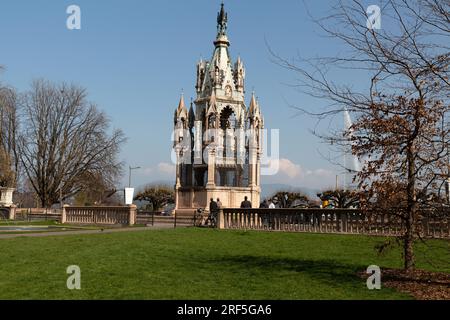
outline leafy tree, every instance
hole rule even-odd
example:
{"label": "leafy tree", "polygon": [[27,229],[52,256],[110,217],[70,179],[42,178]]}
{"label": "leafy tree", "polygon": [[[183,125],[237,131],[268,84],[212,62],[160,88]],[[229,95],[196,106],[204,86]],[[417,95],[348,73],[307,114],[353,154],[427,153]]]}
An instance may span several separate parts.
{"label": "leafy tree", "polygon": [[319,195],[320,200],[328,200],[331,205],[335,208],[354,208],[359,207],[361,195],[362,194],[354,190],[347,190],[340,189],[336,190],[328,190]]}
{"label": "leafy tree", "polygon": [[282,208],[288,208],[295,204],[295,202],[299,201],[306,204],[306,206],[309,202],[309,197],[300,192],[284,191],[279,191],[274,194],[273,194],[271,198],[273,199],[277,199],[280,204]]}
{"label": "leafy tree", "polygon": [[135,196],[134,200],[143,201],[147,201],[151,203],[154,211],[159,210],[168,204],[173,204],[175,201],[175,194],[173,188],[165,185],[158,185],[156,186],[147,186],[144,190],[140,192]]}

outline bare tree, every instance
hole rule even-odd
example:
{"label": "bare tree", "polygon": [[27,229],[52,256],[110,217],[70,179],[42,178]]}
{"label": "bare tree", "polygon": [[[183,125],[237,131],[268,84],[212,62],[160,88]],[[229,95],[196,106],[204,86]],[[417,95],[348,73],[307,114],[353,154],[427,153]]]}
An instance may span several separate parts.
{"label": "bare tree", "polygon": [[105,114],[99,111],[96,106],[88,102],[85,89],[76,86],[64,84],[55,85],[43,80],[34,82],[30,91],[24,95],[23,104],[23,126],[19,140],[19,154],[25,173],[37,194],[43,207],[47,207],[64,200],[82,190],[86,184],[84,179],[88,173],[96,175],[104,183],[113,185],[120,173],[121,164],[117,159],[120,146],[125,140],[123,133],[119,130],[114,130],[109,134],[109,121]]}
{"label": "bare tree", "polygon": [[[348,110],[356,121],[348,130],[335,130],[325,134],[313,132],[326,141],[346,149],[350,146],[352,151],[363,163],[362,171],[356,173],[356,180],[366,196],[364,203],[369,212],[380,213],[380,199],[386,200],[389,196],[402,197],[395,209],[388,212],[402,219],[405,229],[403,240],[405,270],[414,269],[414,256],[413,243],[420,235],[419,221],[429,194],[439,192],[448,176],[448,154],[449,131],[448,120],[449,106],[450,25],[449,18],[450,0],[388,0],[382,10],[383,29],[368,28],[368,15],[362,1],[358,0],[338,1],[329,16],[314,21],[331,38],[340,42],[347,50],[334,56],[306,59],[301,57],[291,60],[284,59],[273,53],[276,62],[300,75],[300,81],[296,86],[299,90],[328,103],[319,112],[312,112],[301,106],[296,107],[306,114],[325,119]],[[349,73],[353,70],[367,75],[367,82],[363,89],[355,89],[354,84],[347,84],[332,77],[332,70]]]}
{"label": "bare tree", "polygon": [[[16,146],[18,125],[17,112],[17,93],[11,88],[4,86],[0,83],[0,156],[1,160],[0,167],[0,185],[4,184],[10,187],[14,187],[16,183],[16,178],[18,177],[19,163]],[[0,71],[3,69],[0,65]]]}
{"label": "bare tree", "polygon": [[97,173],[89,171],[82,175],[81,179],[83,186],[83,190],[76,195],[74,201],[76,205],[82,205],[86,206],[93,205],[105,205],[112,204],[117,205],[120,201],[120,197],[118,197],[117,192],[118,190],[113,187],[109,182],[103,181],[103,176]]}

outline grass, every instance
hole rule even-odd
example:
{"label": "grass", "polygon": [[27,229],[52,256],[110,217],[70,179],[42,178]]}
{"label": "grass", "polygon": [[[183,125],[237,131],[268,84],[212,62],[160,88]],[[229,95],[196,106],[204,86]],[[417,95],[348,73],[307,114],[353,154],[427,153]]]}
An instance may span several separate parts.
{"label": "grass", "polygon": [[31,221],[27,221],[7,220],[0,220],[0,226],[9,226],[7,225],[16,226],[27,225],[40,226],[52,226],[61,224],[54,220],[47,220]]}
{"label": "grass", "polygon": [[[0,299],[411,299],[407,295],[385,287],[380,290],[368,290],[364,280],[358,277],[357,273],[373,263],[382,267],[401,268],[401,255],[399,247],[380,257],[375,253],[374,246],[384,238],[360,236],[230,231],[220,231],[208,229],[180,228],[180,229],[126,232],[122,233],[33,238],[0,239],[0,268],[3,272],[0,278]],[[417,246],[417,267],[433,271],[450,272],[449,242],[433,240]],[[68,290],[66,286],[66,268],[70,265],[78,265],[81,269],[81,290]]]}
{"label": "grass", "polygon": [[38,226],[47,227],[45,226],[51,227],[47,230],[40,230],[18,231],[5,231],[0,229],[0,235],[7,234],[19,234],[36,233],[59,232],[63,231],[84,230],[99,230],[100,228],[99,226],[95,226],[87,225],[86,226],[65,224],[64,225],[54,220],[25,221],[4,220],[0,222],[0,227],[5,227],[12,226],[10,227],[19,226],[31,226],[40,227]]}

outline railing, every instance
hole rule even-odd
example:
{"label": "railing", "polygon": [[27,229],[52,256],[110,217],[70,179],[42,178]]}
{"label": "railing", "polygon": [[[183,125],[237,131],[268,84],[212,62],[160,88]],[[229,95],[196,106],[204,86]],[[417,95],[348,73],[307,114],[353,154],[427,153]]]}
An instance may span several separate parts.
{"label": "railing", "polygon": [[137,224],[156,225],[173,225],[175,229],[177,226],[192,226],[196,225],[196,216],[188,217],[190,216],[184,216],[180,217],[176,215],[174,216],[163,216],[158,212],[140,212],[137,214],[136,221]]}
{"label": "railing", "polygon": [[[404,226],[400,218],[392,215],[386,215],[373,219],[358,210],[352,209],[224,209],[219,212],[218,228],[223,229],[241,229],[277,231],[328,233],[369,234],[374,235],[399,236],[404,233]],[[420,222],[420,234],[422,237],[445,238],[450,238],[450,221],[448,213],[442,216],[437,217],[430,215],[425,215]]]}
{"label": "railing", "polygon": [[62,223],[85,224],[108,225],[113,225],[117,224],[122,225],[134,225],[136,222],[136,206],[134,205],[127,206],[103,207],[78,207],[65,205],[63,209],[61,221]]}
{"label": "railing", "polygon": [[16,208],[14,216],[14,220],[21,221],[35,221],[50,220],[61,221],[62,209],[58,209],[36,208]]}

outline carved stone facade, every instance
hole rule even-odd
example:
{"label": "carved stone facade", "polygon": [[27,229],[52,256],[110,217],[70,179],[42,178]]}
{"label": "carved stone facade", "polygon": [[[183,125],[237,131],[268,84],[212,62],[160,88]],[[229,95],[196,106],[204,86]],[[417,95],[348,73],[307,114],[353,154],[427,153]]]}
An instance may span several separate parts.
{"label": "carved stone facade", "polygon": [[214,42],[215,49],[211,61],[202,60],[197,64],[196,99],[192,102],[188,111],[182,96],[174,117],[174,150],[177,158],[176,173],[176,213],[190,213],[199,208],[208,209],[210,198],[220,199],[224,207],[239,207],[246,195],[254,207],[258,207],[260,202],[260,158],[262,151],[262,132],[264,122],[258,102],[253,93],[248,109],[245,102],[245,69],[240,57],[233,65],[229,52],[230,43],[227,36],[228,16],[222,4],[217,20],[217,36]]}

